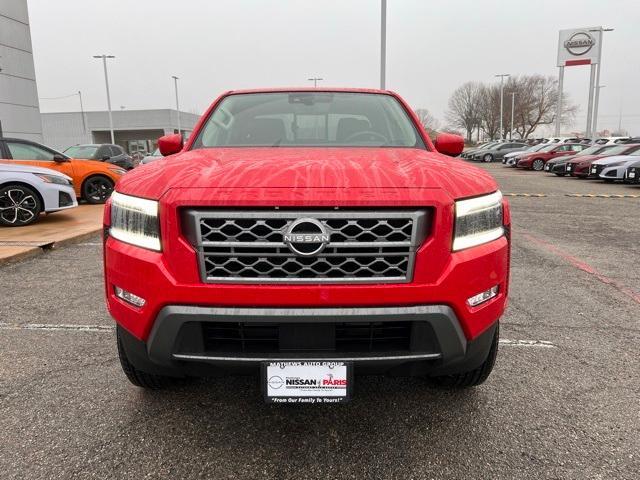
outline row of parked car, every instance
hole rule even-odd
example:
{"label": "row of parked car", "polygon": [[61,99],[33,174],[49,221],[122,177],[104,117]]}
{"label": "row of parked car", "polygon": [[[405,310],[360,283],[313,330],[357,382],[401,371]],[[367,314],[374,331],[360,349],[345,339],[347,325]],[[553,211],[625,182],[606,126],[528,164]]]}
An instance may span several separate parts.
{"label": "row of parked car", "polygon": [[621,181],[627,183],[640,183],[640,138],[622,137],[616,137],[594,141],[578,141],[574,138],[560,138],[530,146],[523,142],[501,141],[490,142],[475,149],[465,151],[461,156],[466,159],[488,162],[499,160],[507,166],[548,172],[560,176],[568,175],[579,178],[594,178],[609,182]]}
{"label": "row of parked car", "polygon": [[41,144],[22,139],[0,137],[0,226],[23,226],[36,222],[41,212],[51,213],[76,207],[79,197],[92,204],[104,203],[110,196],[118,179],[128,171],[121,164],[123,150],[112,149],[113,145],[78,146],[69,148],[63,153]]}

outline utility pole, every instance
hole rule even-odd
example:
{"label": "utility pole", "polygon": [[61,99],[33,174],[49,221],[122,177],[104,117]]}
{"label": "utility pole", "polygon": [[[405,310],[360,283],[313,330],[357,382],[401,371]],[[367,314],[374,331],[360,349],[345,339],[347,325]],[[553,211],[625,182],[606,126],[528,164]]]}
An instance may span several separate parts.
{"label": "utility pole", "polygon": [[511,118],[510,133],[509,137],[511,141],[513,139],[514,119],[514,114],[515,108],[514,110],[515,100],[515,92],[510,93],[512,97],[511,112]]}
{"label": "utility pole", "polygon": [[178,81],[179,77],[175,76],[171,76],[174,80],[175,94],[176,107],[177,113],[177,117],[178,133],[182,134],[181,130],[180,111],[179,102],[178,85]]}
{"label": "utility pole", "polygon": [[501,77],[500,90],[500,138],[504,140],[503,119],[503,114],[504,92],[504,78],[510,76],[510,74],[498,74],[494,77]]}
{"label": "utility pole", "polygon": [[307,81],[313,81],[314,83],[314,88],[317,88],[317,85],[318,81],[322,81],[323,79],[324,78],[316,77],[312,77],[307,79],[309,80]]}
{"label": "utility pole", "polygon": [[82,94],[80,90],[78,92],[80,106],[82,122],[83,126],[83,132],[86,136],[87,131],[86,126],[85,114],[84,112],[82,98]]}
{"label": "utility pole", "polygon": [[380,89],[383,90],[386,88],[386,20],[387,0],[381,0],[381,37],[380,60]]}
{"label": "utility pole", "polygon": [[597,130],[598,113],[599,99],[599,94],[601,86],[600,83],[600,74],[602,67],[602,52],[604,32],[609,32],[615,30],[612,28],[605,28],[599,27],[601,28],[589,30],[595,32],[600,32],[600,46],[598,58],[597,74],[595,82],[595,94],[593,110],[593,123],[592,132],[595,134]]}
{"label": "utility pole", "polygon": [[102,58],[103,62],[104,73],[107,98],[108,109],[109,123],[111,139],[111,143],[114,144],[115,140],[113,125],[109,85],[108,79],[107,64],[106,60],[115,58],[115,56],[102,54],[103,55],[94,55],[93,58]]}

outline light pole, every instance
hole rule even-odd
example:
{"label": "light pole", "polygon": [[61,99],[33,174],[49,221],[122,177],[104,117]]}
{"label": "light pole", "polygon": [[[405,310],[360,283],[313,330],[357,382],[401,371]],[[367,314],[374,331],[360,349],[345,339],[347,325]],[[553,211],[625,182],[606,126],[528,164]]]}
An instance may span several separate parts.
{"label": "light pole", "polygon": [[181,130],[180,113],[179,103],[178,86],[178,81],[179,77],[175,76],[171,76],[174,80],[175,94],[176,105],[177,115],[178,133],[182,134]]}
{"label": "light pole", "polygon": [[515,92],[511,92],[511,97],[512,95],[511,116],[510,134],[509,137],[511,141],[513,138],[514,118]]}
{"label": "light pole", "polygon": [[111,143],[114,144],[115,142],[111,105],[109,86],[107,68],[107,64],[106,60],[116,58],[112,55],[104,55],[94,55],[93,58],[100,58],[103,60],[103,64],[105,80],[107,98],[108,110],[109,122],[111,139]]}
{"label": "light pole", "polygon": [[317,77],[312,77],[307,79],[309,80],[307,81],[313,81],[314,83],[314,88],[317,88],[317,84],[318,82],[323,80],[323,78]]}
{"label": "light pole", "polygon": [[600,82],[600,74],[602,66],[602,52],[604,32],[609,32],[615,30],[612,28],[603,28],[601,27],[597,29],[592,29],[588,31],[595,32],[600,32],[600,47],[599,51],[598,60],[597,74],[595,82],[595,94],[594,103],[592,132],[595,134],[597,127],[597,123],[599,100],[599,92],[601,87]]}
{"label": "light pole", "polygon": [[498,74],[494,77],[501,77],[500,90],[500,138],[504,140],[503,119],[503,114],[504,92],[504,78],[510,76],[510,74]]}
{"label": "light pole", "polygon": [[386,88],[386,20],[387,0],[381,0],[381,37],[380,60],[380,89],[383,90]]}
{"label": "light pole", "polygon": [[78,91],[79,100],[81,113],[81,118],[83,126],[83,132],[86,136],[87,131],[86,127],[86,123],[84,111],[83,106],[82,95],[81,91]]}

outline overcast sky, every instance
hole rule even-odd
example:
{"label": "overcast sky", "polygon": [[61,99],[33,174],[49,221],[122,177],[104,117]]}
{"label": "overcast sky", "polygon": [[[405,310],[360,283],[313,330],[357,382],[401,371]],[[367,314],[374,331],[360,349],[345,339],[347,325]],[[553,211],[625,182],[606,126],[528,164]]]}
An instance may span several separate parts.
{"label": "overcast sky", "polygon": [[[86,110],[107,109],[101,61],[90,56],[105,53],[117,56],[109,65],[113,109],[174,108],[173,75],[179,76],[181,109],[201,113],[221,91],[236,88],[309,85],[308,76],[324,77],[323,86],[379,87],[380,0],[361,0],[28,0],[35,62],[40,97],[56,97],[82,90]],[[623,127],[640,136],[640,0],[448,0],[388,0],[387,87],[400,93],[414,107],[428,108],[438,119],[443,119],[450,93],[460,84],[469,80],[492,82],[496,73],[527,74],[539,73],[557,76],[556,64],[558,29],[598,26],[614,27],[616,31],[604,34],[600,127],[616,128],[621,105],[623,113]],[[589,67],[570,67],[565,74],[565,90],[581,107],[576,126],[585,128]],[[77,99],[40,100],[42,112],[78,110]]]}

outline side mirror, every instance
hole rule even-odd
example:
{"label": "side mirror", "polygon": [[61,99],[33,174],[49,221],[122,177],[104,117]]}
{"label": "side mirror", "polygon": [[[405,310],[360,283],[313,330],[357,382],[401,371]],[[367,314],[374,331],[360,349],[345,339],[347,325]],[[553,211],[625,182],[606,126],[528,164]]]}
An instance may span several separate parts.
{"label": "side mirror", "polygon": [[67,157],[61,154],[56,153],[56,154],[53,155],[53,160],[56,162],[61,163],[68,162],[69,160]]}
{"label": "side mirror", "polygon": [[434,144],[436,150],[440,153],[451,156],[457,156],[463,151],[464,147],[464,138],[458,135],[445,133],[437,134]]}
{"label": "side mirror", "polygon": [[110,160],[111,157],[107,155],[106,155],[101,158],[103,159],[101,160],[106,161]]}
{"label": "side mirror", "polygon": [[172,134],[163,136],[158,139],[158,146],[161,154],[164,156],[172,155],[181,151],[184,145],[183,138],[181,134]]}

